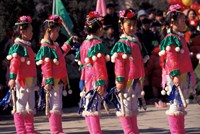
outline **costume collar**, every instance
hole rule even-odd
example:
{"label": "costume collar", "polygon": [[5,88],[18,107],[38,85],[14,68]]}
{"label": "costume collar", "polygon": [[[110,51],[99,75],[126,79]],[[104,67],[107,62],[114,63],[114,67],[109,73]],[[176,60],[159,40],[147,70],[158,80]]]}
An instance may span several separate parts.
{"label": "costume collar", "polygon": [[30,41],[26,41],[22,39],[18,38],[16,38],[14,42],[16,43],[20,42],[28,46],[31,46],[31,42]]}
{"label": "costume collar", "polygon": [[171,29],[167,29],[169,30],[166,32],[174,34],[183,38],[184,38],[184,33],[181,32],[171,31]]}
{"label": "costume collar", "polygon": [[56,42],[53,42],[53,45],[49,40],[45,39],[42,39],[41,42],[41,44],[46,44],[59,46],[60,45]]}
{"label": "costume collar", "polygon": [[138,39],[136,36],[129,36],[125,34],[123,34],[119,37],[122,38],[127,38],[129,40],[134,42],[139,40]]}
{"label": "costume collar", "polygon": [[86,40],[90,40],[94,39],[101,40],[100,37],[93,35],[87,35]]}

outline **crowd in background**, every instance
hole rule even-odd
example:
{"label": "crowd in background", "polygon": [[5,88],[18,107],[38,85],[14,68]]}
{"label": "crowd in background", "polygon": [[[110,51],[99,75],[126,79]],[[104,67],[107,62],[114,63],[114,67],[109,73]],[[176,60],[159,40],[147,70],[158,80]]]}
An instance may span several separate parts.
{"label": "crowd in background", "polygon": [[[161,78],[162,70],[160,64],[160,58],[158,54],[159,50],[159,44],[163,38],[163,29],[165,29],[165,19],[167,11],[158,10],[154,8],[151,8],[147,10],[141,9],[137,11],[137,30],[136,34],[143,47],[145,51],[150,57],[147,63],[145,63],[145,76],[144,89],[146,93],[145,97],[146,97],[148,103],[155,102],[159,100],[163,100],[163,96],[161,96]],[[200,35],[200,24],[198,19],[197,14],[194,10],[190,9],[184,11],[187,20],[187,27],[185,30],[185,38],[188,44],[188,46],[191,52],[191,57],[194,70],[198,66],[198,61],[196,58],[196,54],[200,52],[200,41],[199,43]],[[107,14],[104,18],[104,23],[103,30],[104,28],[104,33],[102,37],[103,44],[105,44],[110,51],[113,46],[120,36],[120,27],[118,22],[119,20],[118,14],[116,11],[116,5],[112,4],[107,4]],[[12,35],[12,29],[8,29],[6,32],[6,38],[1,42],[0,49],[1,50],[0,57],[0,102],[8,90],[7,82],[8,82],[9,67],[9,63],[6,59],[7,54],[9,49],[13,42]],[[67,65],[69,72],[70,84],[77,99],[76,103],[78,104],[79,94],[78,83],[80,75],[78,69],[78,65],[74,61],[74,55],[76,50],[81,43],[81,40],[79,45],[78,43],[75,48],[66,56]],[[108,61],[107,66],[109,79],[108,90],[115,86],[114,67],[113,63],[109,62]],[[62,36],[57,41],[61,43],[66,40],[66,37]],[[33,46],[36,53],[39,47],[40,46]],[[37,42],[33,44],[39,44],[36,40],[32,40]],[[84,34],[80,39],[84,39]],[[198,84],[195,88],[199,89]],[[39,84],[42,78],[39,78]],[[40,74],[40,70],[38,70],[38,74]],[[200,78],[197,78],[197,83],[198,81]]]}

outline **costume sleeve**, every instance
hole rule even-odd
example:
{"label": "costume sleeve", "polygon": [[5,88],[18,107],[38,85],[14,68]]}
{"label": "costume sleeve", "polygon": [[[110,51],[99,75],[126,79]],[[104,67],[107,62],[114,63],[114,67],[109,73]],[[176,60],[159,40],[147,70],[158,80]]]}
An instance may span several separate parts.
{"label": "costume sleeve", "polygon": [[171,76],[175,76],[180,75],[180,71],[178,63],[178,52],[175,51],[175,46],[173,45],[171,45],[171,50],[166,52],[167,53],[166,57],[167,55],[166,59],[169,71]]}
{"label": "costume sleeve", "polygon": [[16,79],[17,73],[19,72],[21,60],[19,59],[21,59],[20,56],[16,56],[18,57],[14,57],[11,59],[10,66],[10,79]]}
{"label": "costume sleeve", "polygon": [[43,77],[45,81],[45,84],[53,84],[53,73],[52,75],[53,64],[57,64],[58,60],[58,56],[55,50],[47,46],[42,46],[44,47],[41,47],[36,56],[36,64],[38,65],[42,65],[42,71]]}
{"label": "costume sleeve", "polygon": [[7,60],[10,60],[10,79],[15,79],[17,75],[17,73],[19,72],[21,61],[21,57],[22,59],[29,56],[28,53],[27,49],[19,44],[14,44],[9,50],[7,57]]}
{"label": "costume sleeve", "polygon": [[52,67],[52,63],[53,65],[52,60],[46,61],[44,59],[44,63],[42,65],[42,71],[43,77],[44,77],[46,81],[45,80],[45,85],[48,84],[53,84],[53,80]]}
{"label": "costume sleeve", "polygon": [[102,56],[96,59],[96,61],[94,61],[93,65],[96,81],[96,85],[98,86],[102,85],[106,85],[107,77],[106,63],[104,62],[106,62],[105,59],[104,55],[102,55]]}
{"label": "costume sleeve", "polygon": [[165,66],[166,65],[171,76],[175,76],[180,75],[180,69],[178,63],[178,57],[179,53],[183,51],[181,42],[179,40],[175,35],[169,35],[166,37],[161,41],[160,48],[161,51],[159,53],[160,56],[165,56],[166,58],[166,62]]}
{"label": "costume sleeve", "polygon": [[115,62],[115,71],[116,81],[119,82],[123,82],[125,79],[125,60],[127,60],[123,58],[123,54],[126,57],[131,54],[131,48],[127,45],[122,42],[119,42],[115,43],[115,44],[112,50],[111,51],[111,61],[114,62]]}
{"label": "costume sleeve", "polygon": [[73,43],[72,42],[69,38],[63,45],[62,47],[61,47],[64,52],[67,53],[69,52]]}
{"label": "costume sleeve", "polygon": [[90,48],[88,52],[88,58],[92,58],[93,60],[93,65],[94,71],[96,82],[96,86],[105,85],[106,85],[107,79],[106,61],[105,57],[108,53],[108,51],[105,46],[106,45],[104,45],[100,43],[101,44],[97,44]]}
{"label": "costume sleeve", "polygon": [[126,60],[122,59],[122,53],[117,53],[117,56],[115,60],[115,71],[116,81],[119,82],[124,82],[125,76],[125,61]]}

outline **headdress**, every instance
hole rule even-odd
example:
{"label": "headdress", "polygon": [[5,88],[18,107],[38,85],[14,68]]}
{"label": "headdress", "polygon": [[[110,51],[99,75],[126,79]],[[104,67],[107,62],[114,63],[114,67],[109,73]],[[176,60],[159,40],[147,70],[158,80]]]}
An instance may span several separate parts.
{"label": "headdress", "polygon": [[19,17],[18,21],[14,24],[16,25],[20,25],[30,23],[32,23],[32,20],[30,16],[22,16],[20,17]]}
{"label": "headdress", "polygon": [[45,20],[44,23],[48,23],[48,27],[51,27],[55,25],[56,24],[61,25],[63,21],[62,20],[59,16],[55,15],[51,15],[48,17],[49,18]]}

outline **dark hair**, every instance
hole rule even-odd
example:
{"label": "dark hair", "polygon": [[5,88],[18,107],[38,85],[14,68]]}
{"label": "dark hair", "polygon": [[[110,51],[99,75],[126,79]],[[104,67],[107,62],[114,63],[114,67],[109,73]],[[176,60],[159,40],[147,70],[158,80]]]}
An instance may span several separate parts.
{"label": "dark hair", "polygon": [[171,11],[173,12],[169,12],[167,15],[165,20],[167,24],[171,24],[172,22],[176,22],[180,16],[184,15],[184,13],[180,11]]}
{"label": "dark hair", "polygon": [[187,12],[186,16],[188,17],[189,14],[192,10],[194,13],[196,17],[197,15],[197,14],[195,10],[193,9],[189,9]]}
{"label": "dark hair", "polygon": [[60,24],[58,23],[53,23],[46,21],[42,24],[42,25],[40,29],[40,38],[41,40],[44,36],[48,28],[51,28],[52,29],[56,27],[60,27]]}
{"label": "dark hair", "polygon": [[167,29],[171,29],[170,30],[173,34],[173,30],[171,26],[172,23],[177,21],[180,16],[184,15],[185,16],[183,12],[182,14],[182,12],[178,10],[179,11],[174,11],[168,12],[163,26],[161,30],[161,38],[163,39],[167,34]]}
{"label": "dark hair", "polygon": [[14,30],[13,35],[14,38],[21,38],[21,35],[20,30],[27,30],[29,25],[29,24],[32,25],[29,23],[25,23],[23,24],[19,24],[14,26],[13,29]]}
{"label": "dark hair", "polygon": [[98,18],[88,18],[86,21],[85,27],[85,31],[90,34],[94,33],[99,29],[102,27],[102,23],[99,19],[98,21]]}

